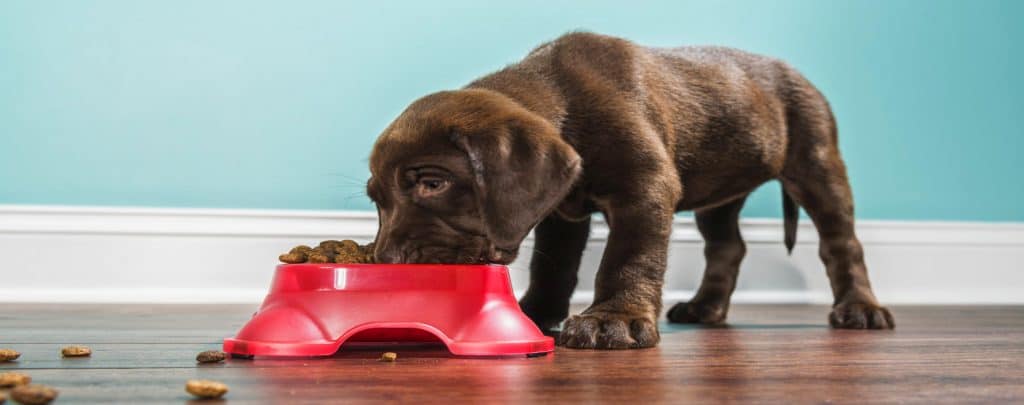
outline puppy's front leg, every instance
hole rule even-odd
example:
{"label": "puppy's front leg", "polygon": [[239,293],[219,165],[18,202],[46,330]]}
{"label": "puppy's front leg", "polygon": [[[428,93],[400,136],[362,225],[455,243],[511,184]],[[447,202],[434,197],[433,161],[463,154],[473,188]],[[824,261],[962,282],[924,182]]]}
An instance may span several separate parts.
{"label": "puppy's front leg", "polygon": [[594,302],[587,310],[566,320],[559,338],[561,344],[573,348],[623,349],[655,346],[660,341],[656,322],[661,309],[661,293],[666,265],[668,244],[672,221],[672,206],[664,201],[623,201],[617,204],[613,203],[605,210],[610,229],[609,239],[596,277]]}
{"label": "puppy's front leg", "polygon": [[563,322],[568,315],[571,297],[577,283],[577,274],[583,252],[586,246],[590,228],[590,217],[575,222],[566,220],[553,213],[539,224],[535,229],[535,244],[530,265],[530,283],[527,291],[519,303],[523,311],[546,334]]}

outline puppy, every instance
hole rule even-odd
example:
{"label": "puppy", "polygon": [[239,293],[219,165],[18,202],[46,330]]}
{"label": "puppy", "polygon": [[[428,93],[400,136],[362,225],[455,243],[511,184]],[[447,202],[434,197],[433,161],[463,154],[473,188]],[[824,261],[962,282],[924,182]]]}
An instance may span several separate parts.
{"label": "puppy", "polygon": [[[793,249],[800,205],[808,212],[820,235],[820,255],[827,269],[835,299],[829,319],[833,328],[892,329],[893,318],[874,296],[866,272],[862,248],[854,232],[854,206],[845,168],[838,149],[836,125],[827,101],[802,75],[781,61],[725,47],[646,48],[622,39],[588,33],[570,33],[533,50],[520,62],[477,80],[462,89],[431,94],[414,102],[381,134],[372,151],[367,192],[378,208],[380,223],[375,255],[383,263],[511,263],[528,232],[535,227],[535,247],[530,267],[530,285],[519,305],[545,331],[563,324],[558,341],[567,347],[613,349],[652,347],[660,341],[656,323],[662,306],[661,293],[674,212],[695,210],[696,224],[705,241],[706,268],[700,289],[690,301],[677,304],[667,312],[670,322],[716,324],[725,321],[744,249],[737,218],[747,196],[762,183],[775,179],[782,183],[786,248]],[[569,300],[577,282],[577,272],[595,211],[603,214],[611,230],[596,278],[594,302],[585,311],[568,319]]]}

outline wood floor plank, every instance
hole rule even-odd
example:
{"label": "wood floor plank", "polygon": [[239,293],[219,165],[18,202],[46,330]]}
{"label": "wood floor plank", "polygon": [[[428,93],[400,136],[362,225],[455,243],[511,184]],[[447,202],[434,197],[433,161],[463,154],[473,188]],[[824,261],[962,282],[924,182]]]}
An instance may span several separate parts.
{"label": "wood floor plank", "polygon": [[[827,308],[818,306],[738,306],[732,310],[730,326],[719,329],[662,324],[662,343],[658,348],[630,351],[596,351],[559,349],[551,356],[536,358],[475,359],[454,357],[439,349],[397,349],[400,358],[394,364],[375,361],[381,350],[346,350],[326,359],[232,359],[224,364],[197,366],[193,358],[197,352],[218,347],[221,338],[231,334],[251,315],[252,306],[146,306],[0,305],[0,345],[23,352],[18,362],[0,363],[0,371],[16,370],[30,374],[38,382],[61,389],[61,403],[181,403],[189,399],[182,386],[188,378],[210,378],[230,384],[229,403],[396,402],[469,402],[492,403],[641,402],[645,403],[726,402],[847,403],[961,403],[968,402],[1021,403],[1024,396],[1024,307],[944,306],[895,308],[898,325],[895,331],[837,331],[826,328]],[[89,359],[60,359],[59,346],[72,343],[90,344],[95,354]]]}

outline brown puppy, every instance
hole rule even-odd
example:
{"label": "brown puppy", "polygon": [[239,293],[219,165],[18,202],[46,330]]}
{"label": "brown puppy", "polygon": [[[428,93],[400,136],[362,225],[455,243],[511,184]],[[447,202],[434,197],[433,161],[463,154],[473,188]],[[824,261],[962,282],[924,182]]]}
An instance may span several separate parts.
{"label": "brown puppy", "polygon": [[826,99],[803,77],[784,62],[727,48],[691,47],[667,49],[642,47],[622,39],[586,33],[572,33],[536,48],[523,61],[475,81],[462,90],[435,93],[415,101],[382,133],[373,150],[368,194],[376,202],[381,219],[375,254],[380,262],[510,263],[523,239],[535,227],[536,244],[531,264],[531,284],[520,305],[543,330],[555,327],[566,318],[593,212],[603,212],[611,231],[598,273],[593,305],[565,322],[559,339],[563,345],[580,348],[646,348],[658,343],[657,321],[673,213],[695,209],[697,225],[706,242],[707,266],[701,288],[690,302],[677,304],[668,312],[669,321],[712,324],[724,322],[745,247],[738,228],[738,215],[749,192],[773,178],[783,182],[786,246],[793,249],[799,204],[804,207],[820,232],[820,255],[826,266],[835,298],[830,324],[837,328],[880,329],[893,327],[892,315],[873,296],[855,230],[851,192],[837,144],[835,123]]}

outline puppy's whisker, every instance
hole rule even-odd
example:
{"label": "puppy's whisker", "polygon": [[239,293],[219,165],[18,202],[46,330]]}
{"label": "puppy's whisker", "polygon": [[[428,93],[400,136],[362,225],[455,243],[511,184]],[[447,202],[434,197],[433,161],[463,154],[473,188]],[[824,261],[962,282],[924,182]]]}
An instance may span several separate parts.
{"label": "puppy's whisker", "polygon": [[344,198],[350,198],[363,197],[367,197],[366,193],[364,192],[354,192],[345,195]]}
{"label": "puppy's whisker", "polygon": [[368,178],[358,178],[344,175],[340,174],[330,174],[331,179],[330,182],[335,185],[340,185],[350,187],[354,187],[365,188]]}

